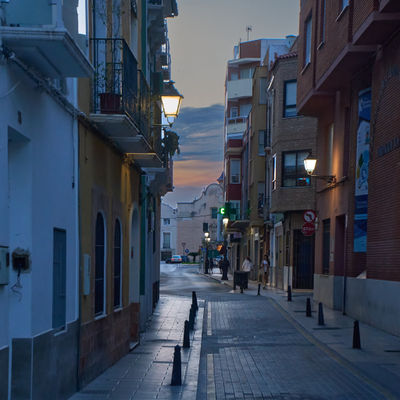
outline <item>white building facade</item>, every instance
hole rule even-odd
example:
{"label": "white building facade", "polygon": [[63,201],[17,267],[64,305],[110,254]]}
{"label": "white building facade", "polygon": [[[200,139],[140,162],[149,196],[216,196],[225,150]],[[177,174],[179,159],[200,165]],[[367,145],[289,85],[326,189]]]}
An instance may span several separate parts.
{"label": "white building facade", "polygon": [[36,13],[27,13],[30,1],[1,2],[0,11],[3,21],[0,32],[0,216],[0,311],[0,399],[31,399],[64,398],[76,390],[78,350],[79,312],[78,170],[77,87],[77,77],[89,77],[93,69],[78,45],[76,1],[63,7],[62,0],[35,4]]}
{"label": "white building facade", "polygon": [[160,231],[161,235],[160,237],[161,259],[163,262],[175,254],[179,254],[177,244],[177,209],[176,209],[165,203],[161,203],[161,227]]}

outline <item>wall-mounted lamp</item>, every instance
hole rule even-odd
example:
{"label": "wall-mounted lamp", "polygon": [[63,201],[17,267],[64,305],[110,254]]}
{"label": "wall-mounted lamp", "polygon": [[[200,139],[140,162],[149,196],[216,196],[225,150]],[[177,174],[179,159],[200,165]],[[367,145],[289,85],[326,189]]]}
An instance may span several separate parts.
{"label": "wall-mounted lamp", "polygon": [[181,103],[183,97],[174,86],[174,81],[164,82],[163,92],[162,90],[161,99],[163,111],[166,118],[176,118],[179,114]]}
{"label": "wall-mounted lamp", "polygon": [[209,238],[210,233],[208,232],[204,232],[204,234],[205,238]]}
{"label": "wall-mounted lamp", "polygon": [[206,239],[206,242],[210,242],[211,238],[210,237],[206,237],[205,241]]}
{"label": "wall-mounted lamp", "polygon": [[324,180],[329,184],[334,184],[336,181],[336,176],[334,175],[317,175],[313,174],[314,171],[316,166],[317,160],[317,159],[310,154],[304,159],[304,166],[306,171],[309,176],[315,177],[315,178]]}

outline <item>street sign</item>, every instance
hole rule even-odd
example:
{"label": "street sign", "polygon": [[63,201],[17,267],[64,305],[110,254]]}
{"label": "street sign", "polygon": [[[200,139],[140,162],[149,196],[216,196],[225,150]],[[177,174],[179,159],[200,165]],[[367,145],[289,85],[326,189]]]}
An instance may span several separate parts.
{"label": "street sign", "polygon": [[312,222],[305,222],[302,227],[302,229],[301,229],[304,236],[312,236],[315,232],[315,224]]}
{"label": "street sign", "polygon": [[188,254],[189,253],[189,249],[185,249],[185,253]]}
{"label": "street sign", "polygon": [[303,216],[303,220],[307,223],[313,223],[315,221],[316,217],[316,212],[313,210],[308,210],[304,212]]}

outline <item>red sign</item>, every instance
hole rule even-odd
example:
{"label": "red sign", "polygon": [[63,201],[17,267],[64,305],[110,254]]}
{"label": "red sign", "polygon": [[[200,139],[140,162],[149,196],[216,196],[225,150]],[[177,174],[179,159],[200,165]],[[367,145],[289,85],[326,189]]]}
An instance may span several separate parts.
{"label": "red sign", "polygon": [[314,222],[316,218],[316,214],[314,210],[308,210],[304,212],[303,217],[303,218],[306,223],[310,223]]}
{"label": "red sign", "polygon": [[315,232],[315,224],[311,222],[305,222],[302,227],[302,232],[304,236],[312,236]]}

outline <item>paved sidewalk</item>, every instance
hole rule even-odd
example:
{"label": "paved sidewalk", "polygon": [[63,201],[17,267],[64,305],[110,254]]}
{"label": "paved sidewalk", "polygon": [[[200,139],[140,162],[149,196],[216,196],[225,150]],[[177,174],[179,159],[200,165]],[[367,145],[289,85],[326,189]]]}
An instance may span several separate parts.
{"label": "paved sidewalk", "polygon": [[204,302],[200,301],[194,330],[190,335],[191,349],[181,349],[182,365],[182,386],[171,386],[172,366],[175,344],[182,346],[184,327],[184,321],[189,318],[189,312],[191,304],[191,299],[174,296],[161,296],[159,303],[148,324],[146,331],[141,337],[140,345],[119,361],[75,395],[69,400],[101,400],[106,399],[123,400],[174,399],[196,400],[199,363],[200,359],[204,306]]}
{"label": "paved sidewalk", "polygon": [[[312,299],[312,291],[294,291],[292,295],[292,302],[288,302],[286,292],[278,289],[268,287],[266,290],[260,289],[260,296],[265,298],[310,342],[318,347],[327,355],[367,383],[374,387],[388,399],[400,399],[400,337],[394,336],[366,324],[360,323],[361,341],[362,350],[352,349],[353,324],[354,320],[347,316],[342,315],[341,311],[335,311],[325,307],[324,312],[325,326],[318,326],[318,305],[312,302],[312,317],[306,317],[306,300],[308,296]],[[249,288],[241,295],[239,290],[234,291],[240,296],[257,296],[258,283],[254,281],[249,281]],[[217,273],[208,276],[229,286],[233,286],[232,276],[228,275],[229,281],[221,281],[221,274]],[[220,272],[216,268],[212,272]]]}

